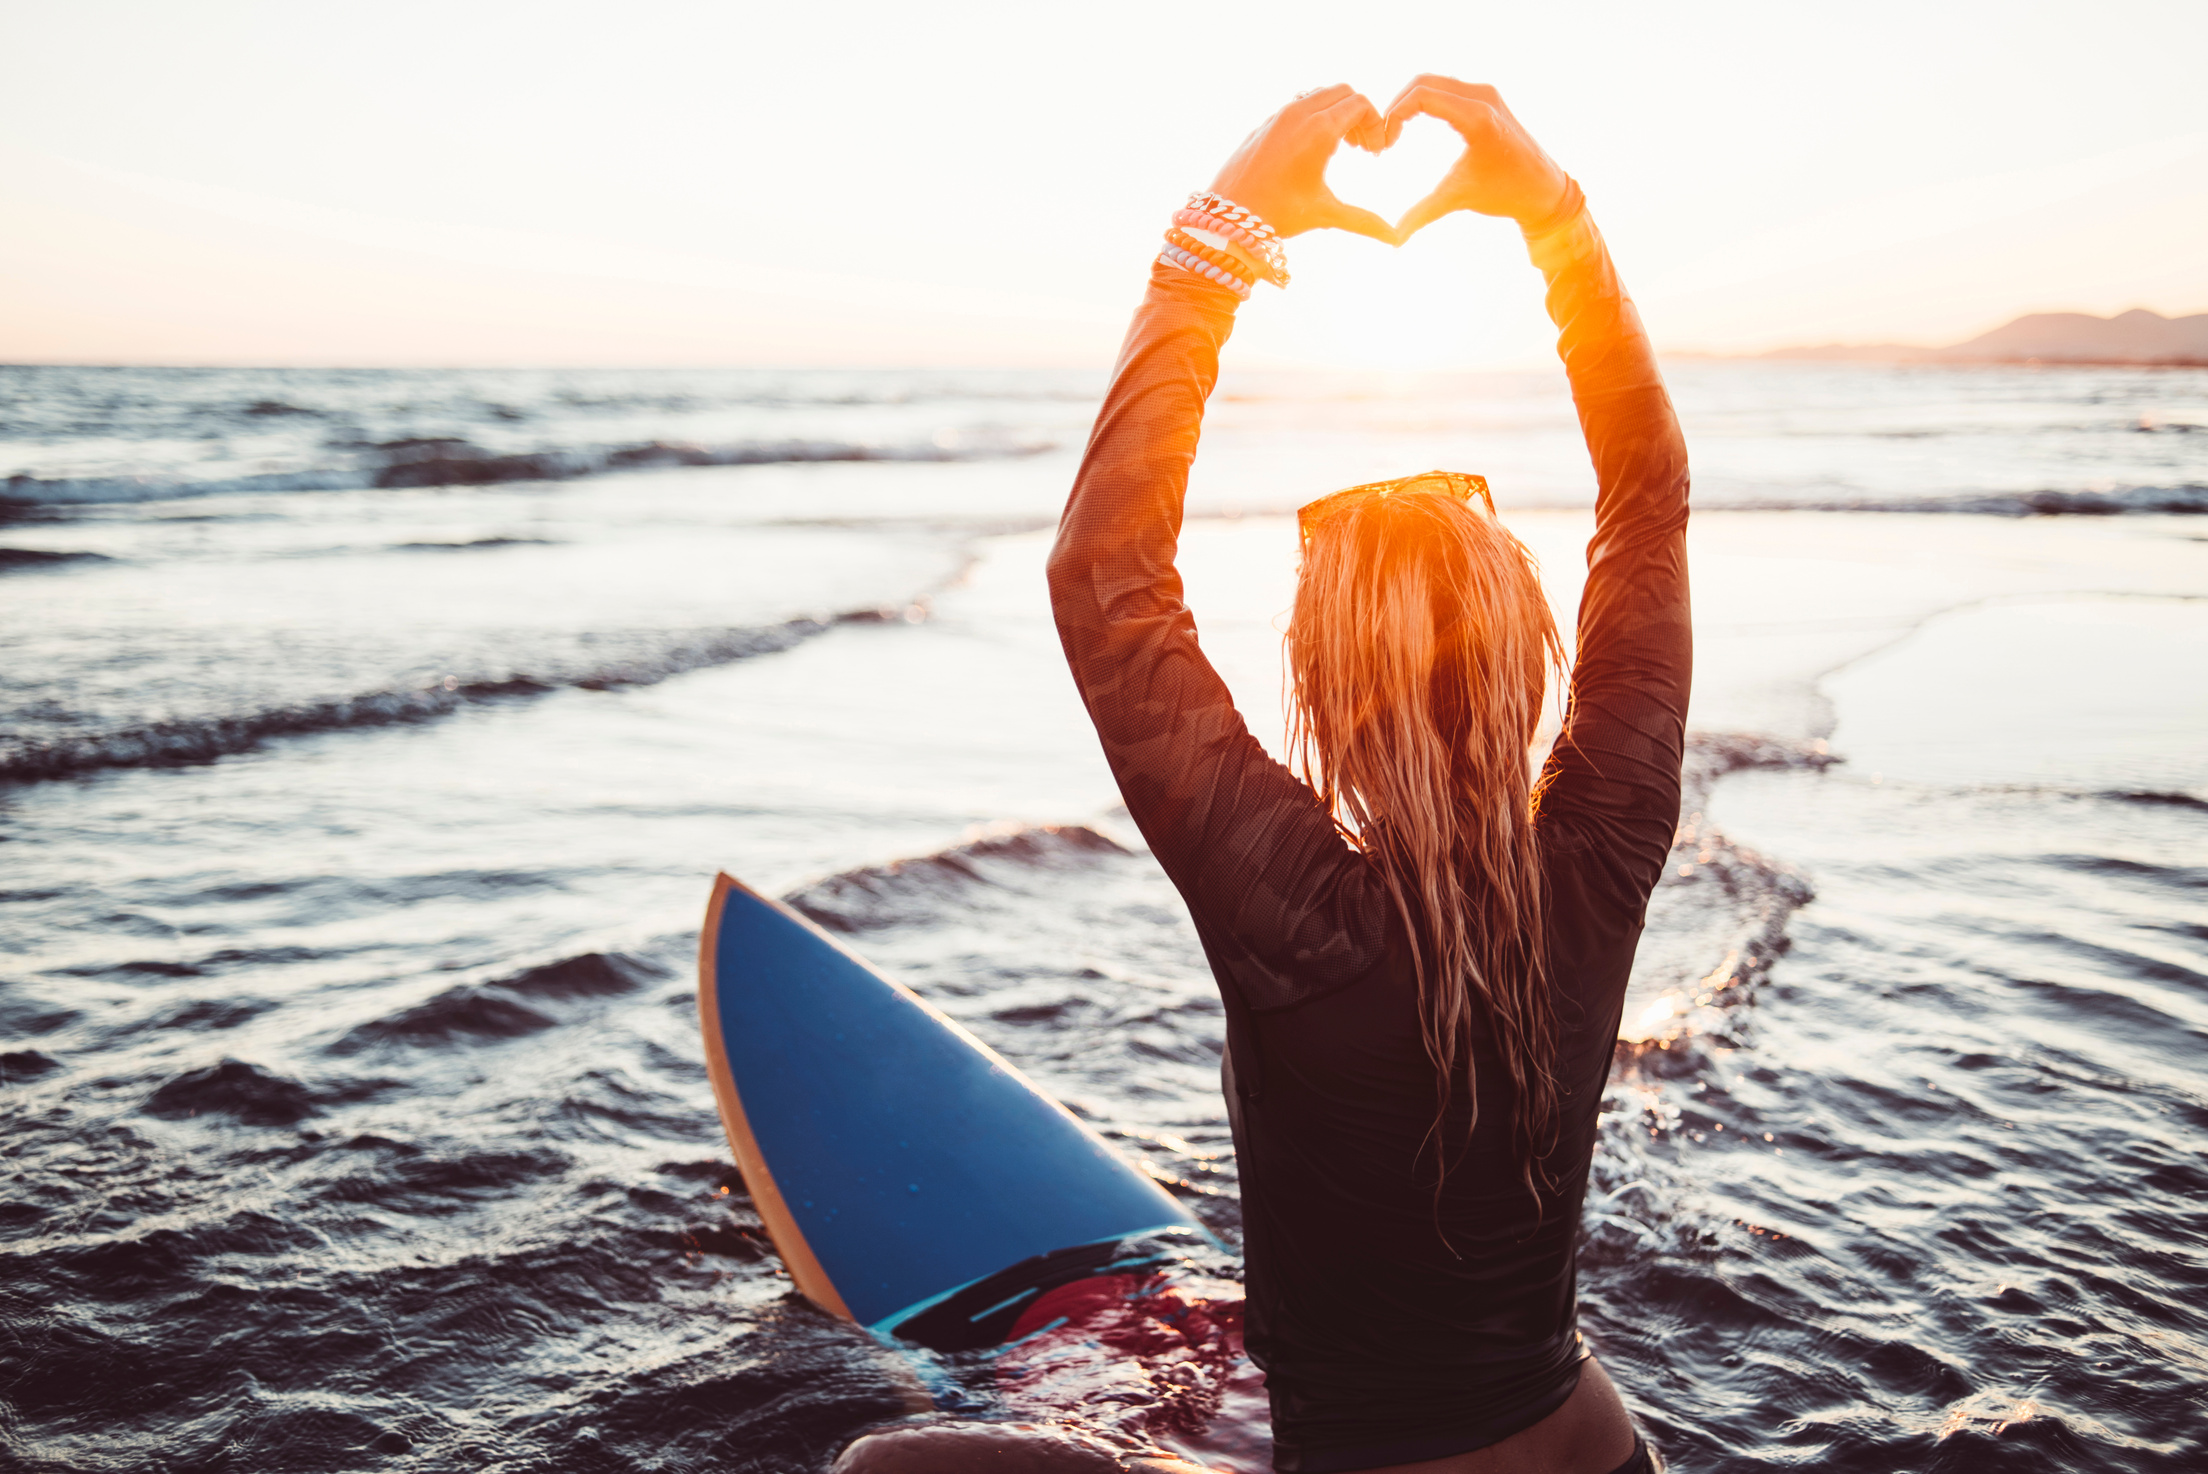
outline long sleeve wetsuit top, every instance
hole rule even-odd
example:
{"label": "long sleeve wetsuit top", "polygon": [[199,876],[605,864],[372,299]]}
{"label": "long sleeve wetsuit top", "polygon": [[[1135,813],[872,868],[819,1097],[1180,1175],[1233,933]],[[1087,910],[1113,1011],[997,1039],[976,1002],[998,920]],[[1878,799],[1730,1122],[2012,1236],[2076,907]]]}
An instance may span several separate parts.
{"label": "long sleeve wetsuit top", "polygon": [[1268,1376],[1278,1469],[1312,1474],[1440,1457],[1497,1442],[1561,1406],[1579,1377],[1574,1251],[1598,1113],[1636,944],[1677,823],[1692,644],[1684,544],[1689,479],[1684,444],[1645,335],[1585,212],[1532,247],[1600,488],[1565,724],[1543,770],[1536,823],[1548,891],[1548,945],[1558,1027],[1561,1133],[1538,1191],[1528,1189],[1514,1150],[1510,1086],[1491,1038],[1475,1036],[1476,1127],[1462,1086],[1437,1132],[1438,1083],[1420,1031],[1417,981],[1404,924],[1374,864],[1350,846],[1314,793],[1259,746],[1200,647],[1174,562],[1186,481],[1237,300],[1226,290],[1173,267],[1158,265],[1126,339],[1060,526],[1048,573],[1063,648],[1130,812],[1189,909],[1227,1008],[1225,1085],[1242,1189],[1249,1351]]}

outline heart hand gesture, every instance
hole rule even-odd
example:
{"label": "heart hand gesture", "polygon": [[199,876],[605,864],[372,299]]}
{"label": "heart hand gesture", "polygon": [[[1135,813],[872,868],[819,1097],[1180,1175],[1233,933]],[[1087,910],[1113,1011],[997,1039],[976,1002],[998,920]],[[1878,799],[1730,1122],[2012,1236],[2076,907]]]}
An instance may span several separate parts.
{"label": "heart hand gesture", "polygon": [[1343,83],[1300,96],[1271,117],[1244,141],[1210,186],[1214,192],[1258,214],[1284,238],[1329,226],[1363,234],[1392,245],[1400,243],[1396,228],[1374,213],[1339,201],[1326,183],[1324,173],[1338,145],[1346,140],[1377,154],[1384,145],[1382,119],[1369,100]]}
{"label": "heart hand gesture", "polygon": [[1407,121],[1421,113],[1441,119],[1457,131],[1466,144],[1465,150],[1440,185],[1406,212],[1395,228],[1403,240],[1426,225],[1460,209],[1517,220],[1522,226],[1550,220],[1570,193],[1569,177],[1532,139],[1492,87],[1426,73],[1412,80],[1387,110],[1382,148],[1393,144]]}

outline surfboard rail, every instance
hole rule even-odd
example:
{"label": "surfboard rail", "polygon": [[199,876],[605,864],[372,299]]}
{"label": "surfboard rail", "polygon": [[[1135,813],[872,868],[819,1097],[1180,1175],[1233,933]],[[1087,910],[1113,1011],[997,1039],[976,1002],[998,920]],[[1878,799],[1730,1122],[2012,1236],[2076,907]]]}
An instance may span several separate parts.
{"label": "surfboard rail", "polygon": [[732,891],[741,891],[790,914],[795,920],[804,921],[779,902],[754,892],[725,872],[718,872],[700,939],[700,977],[698,1001],[709,1076],[722,1120],[744,1182],[772,1242],[801,1293],[823,1309],[848,1321],[856,1320],[819,1261],[791,1211],[752,1130],[723,1045],[718,993],[718,948],[724,907]]}

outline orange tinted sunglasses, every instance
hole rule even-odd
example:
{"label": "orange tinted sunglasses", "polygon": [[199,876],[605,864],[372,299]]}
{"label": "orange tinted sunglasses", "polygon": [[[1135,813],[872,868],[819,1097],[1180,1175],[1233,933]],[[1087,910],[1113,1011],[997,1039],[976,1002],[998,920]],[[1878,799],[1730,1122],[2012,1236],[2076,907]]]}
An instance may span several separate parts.
{"label": "orange tinted sunglasses", "polygon": [[1492,519],[1496,514],[1487,481],[1480,475],[1435,470],[1403,478],[1363,484],[1329,494],[1304,505],[1298,510],[1299,534],[1307,542],[1320,522],[1357,502],[1399,491],[1443,491],[1468,505],[1476,493]]}

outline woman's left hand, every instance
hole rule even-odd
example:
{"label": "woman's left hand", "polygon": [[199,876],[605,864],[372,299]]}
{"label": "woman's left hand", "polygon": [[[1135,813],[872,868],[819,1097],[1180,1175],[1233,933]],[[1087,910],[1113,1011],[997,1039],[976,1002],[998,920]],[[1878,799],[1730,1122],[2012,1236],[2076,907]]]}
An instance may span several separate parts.
{"label": "woman's left hand", "polygon": [[1394,226],[1374,213],[1339,201],[1325,182],[1325,171],[1338,145],[1346,140],[1375,153],[1384,145],[1385,123],[1371,102],[1344,83],[1300,96],[1276,113],[1247,138],[1212,182],[1212,191],[1257,214],[1285,239],[1318,228],[1341,228],[1395,245],[1401,240]]}
{"label": "woman's left hand", "polygon": [[1425,74],[1414,79],[1393,102],[1386,116],[1383,146],[1393,144],[1407,121],[1423,113],[1446,121],[1462,138],[1467,147],[1442,182],[1397,222],[1403,240],[1433,221],[1459,210],[1513,218],[1523,226],[1551,218],[1570,194],[1571,182],[1563,170],[1540,148],[1490,85],[1464,83],[1444,76]]}

